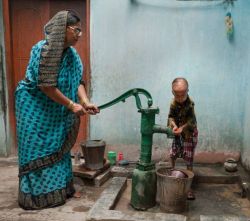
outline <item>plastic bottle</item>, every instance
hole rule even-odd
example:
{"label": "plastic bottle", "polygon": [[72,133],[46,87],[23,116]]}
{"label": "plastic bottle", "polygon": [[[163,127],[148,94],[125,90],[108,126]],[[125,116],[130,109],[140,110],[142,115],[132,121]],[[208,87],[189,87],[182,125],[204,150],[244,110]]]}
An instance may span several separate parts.
{"label": "plastic bottle", "polygon": [[80,151],[78,151],[74,153],[74,161],[75,165],[79,165],[80,163],[81,155]]}
{"label": "plastic bottle", "polygon": [[120,152],[118,154],[118,161],[124,160],[123,159],[123,154],[124,153]]}

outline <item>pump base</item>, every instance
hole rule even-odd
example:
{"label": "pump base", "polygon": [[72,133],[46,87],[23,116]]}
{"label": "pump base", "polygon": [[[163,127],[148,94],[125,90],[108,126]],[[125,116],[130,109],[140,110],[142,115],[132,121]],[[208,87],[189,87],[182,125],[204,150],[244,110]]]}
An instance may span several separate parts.
{"label": "pump base", "polygon": [[146,171],[138,170],[140,169],[136,169],[133,171],[132,182],[131,201],[130,203],[132,207],[138,210],[146,210],[150,208],[155,206],[156,202],[156,174],[155,169]]}

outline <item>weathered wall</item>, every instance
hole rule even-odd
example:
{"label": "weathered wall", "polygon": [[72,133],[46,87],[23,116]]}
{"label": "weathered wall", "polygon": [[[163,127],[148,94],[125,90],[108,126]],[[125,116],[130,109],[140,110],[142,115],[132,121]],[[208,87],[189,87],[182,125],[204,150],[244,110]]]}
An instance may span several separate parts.
{"label": "weathered wall", "polygon": [[[196,108],[199,130],[199,144],[197,150],[209,152],[236,152],[242,150],[244,141],[245,153],[249,142],[243,138],[243,130],[246,129],[245,137],[247,137],[249,116],[248,115],[249,109],[245,103],[250,93],[246,94],[249,69],[250,11],[250,1],[245,0],[237,1],[232,9],[232,14],[235,26],[234,41],[229,42],[226,36],[224,18],[227,11],[220,1],[208,2],[183,2],[159,0],[155,1],[143,0],[91,0],[91,63],[92,101],[98,104],[102,104],[114,98],[129,89],[136,87],[146,88],[152,95],[155,105],[160,107],[161,113],[157,117],[157,123],[166,124],[166,120],[169,104],[172,97],[170,84],[173,78],[182,75],[190,81],[190,94],[196,102]],[[105,110],[99,115],[91,118],[91,138],[102,138],[112,145],[138,146],[140,142],[140,116],[137,112],[133,98],[125,102]],[[164,135],[155,135],[155,145],[164,148],[170,144]]]}
{"label": "weathered wall", "polygon": [[6,119],[5,100],[6,89],[5,87],[4,64],[3,66],[4,62],[4,37],[3,20],[2,5],[2,1],[0,0],[0,156],[6,156],[8,151],[7,152],[6,135]]}
{"label": "weathered wall", "polygon": [[[243,135],[244,139],[243,140],[243,147],[242,156],[241,154],[243,164],[245,165],[248,170],[250,170],[250,88],[249,79],[246,83],[247,87],[245,91],[245,99],[246,97],[245,106],[245,115],[244,122]],[[249,62],[244,65],[248,66],[248,69],[250,69],[250,62]],[[249,71],[244,74],[249,75]],[[249,52],[249,47],[248,50]]]}

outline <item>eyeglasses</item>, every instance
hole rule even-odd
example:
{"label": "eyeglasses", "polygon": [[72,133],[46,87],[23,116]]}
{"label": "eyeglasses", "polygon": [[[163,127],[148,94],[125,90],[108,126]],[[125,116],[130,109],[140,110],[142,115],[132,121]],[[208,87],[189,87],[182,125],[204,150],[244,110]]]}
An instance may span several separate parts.
{"label": "eyeglasses", "polygon": [[77,36],[81,36],[82,34],[82,29],[78,27],[67,26],[71,29],[72,29]]}

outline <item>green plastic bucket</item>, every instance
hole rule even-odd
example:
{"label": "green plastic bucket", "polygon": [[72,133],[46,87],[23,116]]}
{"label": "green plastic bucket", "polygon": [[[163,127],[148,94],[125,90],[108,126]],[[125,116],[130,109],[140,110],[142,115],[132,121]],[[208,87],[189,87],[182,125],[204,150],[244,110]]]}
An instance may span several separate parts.
{"label": "green plastic bucket", "polygon": [[112,151],[109,151],[108,154],[108,159],[111,165],[115,165],[116,163],[116,152]]}

